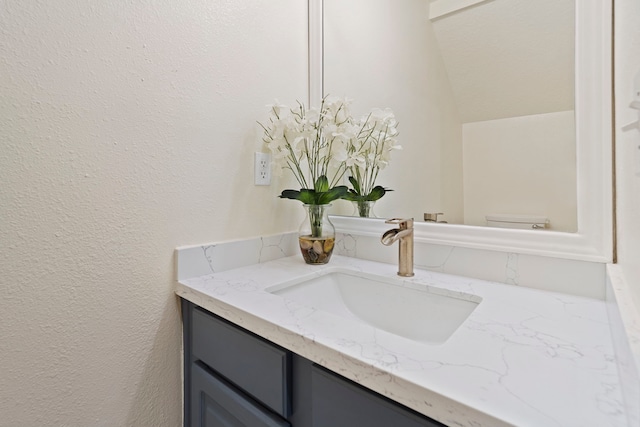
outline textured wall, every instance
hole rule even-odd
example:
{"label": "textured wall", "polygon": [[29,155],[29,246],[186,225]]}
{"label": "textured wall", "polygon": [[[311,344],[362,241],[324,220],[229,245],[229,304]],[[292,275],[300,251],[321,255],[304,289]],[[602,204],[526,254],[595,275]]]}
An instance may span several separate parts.
{"label": "textured wall", "polygon": [[640,153],[638,149],[640,142],[640,132],[636,130],[624,132],[620,128],[639,119],[638,111],[628,108],[634,94],[634,78],[640,83],[640,33],[638,29],[640,24],[640,3],[636,0],[615,0],[615,72],[616,112],[615,122],[616,132],[616,151],[618,243],[618,260],[630,287],[635,293],[636,306],[640,308],[640,268],[637,263],[640,258]]}
{"label": "textured wall", "polygon": [[269,234],[289,230],[299,207],[274,198],[279,187],[254,187],[252,167],[257,135],[255,120],[266,116],[264,106],[276,97],[284,101],[307,98],[306,3],[293,0],[219,0],[112,2],[32,1],[0,1],[0,282],[3,294],[0,303],[0,426],[178,426],[181,419],[180,330],[178,304],[173,292],[173,249],[179,245]]}

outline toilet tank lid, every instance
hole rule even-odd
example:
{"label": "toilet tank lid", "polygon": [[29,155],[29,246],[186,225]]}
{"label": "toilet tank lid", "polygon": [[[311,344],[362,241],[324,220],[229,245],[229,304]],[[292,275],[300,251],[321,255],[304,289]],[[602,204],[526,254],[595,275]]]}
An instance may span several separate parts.
{"label": "toilet tank lid", "polygon": [[489,214],[485,216],[487,221],[501,222],[524,223],[548,223],[548,218],[544,216],[540,215],[530,215],[508,214]]}

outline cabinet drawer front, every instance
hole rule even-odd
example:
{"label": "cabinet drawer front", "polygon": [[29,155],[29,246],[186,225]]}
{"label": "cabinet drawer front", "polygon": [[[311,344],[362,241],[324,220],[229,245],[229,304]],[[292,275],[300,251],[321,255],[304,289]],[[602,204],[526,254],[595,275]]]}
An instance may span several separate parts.
{"label": "cabinet drawer front", "polygon": [[314,427],[345,427],[356,426],[379,427],[445,427],[444,425],[419,414],[376,393],[328,371],[314,364],[312,368],[311,378],[313,390],[312,403],[313,423]]}
{"label": "cabinet drawer front", "polygon": [[194,360],[198,359],[262,403],[284,417],[289,417],[291,405],[288,396],[290,364],[290,355],[287,351],[248,333],[198,308],[194,308],[192,318],[192,351]]}
{"label": "cabinet drawer front", "polygon": [[241,427],[291,427],[288,422],[274,414],[266,411],[236,390],[230,385],[195,363],[192,369],[192,406],[191,411],[192,427],[214,427],[218,426]]}

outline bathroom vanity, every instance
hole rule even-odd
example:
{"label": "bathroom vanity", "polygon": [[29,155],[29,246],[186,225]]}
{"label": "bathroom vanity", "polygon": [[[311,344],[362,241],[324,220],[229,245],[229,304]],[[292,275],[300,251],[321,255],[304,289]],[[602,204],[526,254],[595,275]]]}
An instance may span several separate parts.
{"label": "bathroom vanity", "polygon": [[229,322],[183,299],[182,309],[185,333],[185,426],[201,426],[218,425],[224,420],[234,426],[243,425],[273,427],[296,426],[348,426],[365,425],[371,427],[434,427],[443,425],[354,383],[302,357]]}
{"label": "bathroom vanity", "polygon": [[[176,293],[182,298],[185,336],[185,418],[193,425],[206,425],[212,417],[233,415],[248,425],[283,426],[423,425],[430,426],[627,426],[605,303],[601,300],[530,289],[417,269],[414,278],[398,279],[397,266],[336,255],[327,266],[308,266],[298,255],[178,280]],[[278,291],[336,272],[366,278],[376,277],[403,293],[402,289],[476,302],[476,306],[452,333],[439,340],[414,336],[404,330],[386,331],[386,323],[374,326],[362,319],[351,318]]]}

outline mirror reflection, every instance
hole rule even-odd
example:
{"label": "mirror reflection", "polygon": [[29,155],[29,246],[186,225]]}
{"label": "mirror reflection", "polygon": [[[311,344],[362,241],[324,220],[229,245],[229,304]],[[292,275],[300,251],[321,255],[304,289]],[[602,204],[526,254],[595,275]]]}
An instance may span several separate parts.
{"label": "mirror reflection", "polygon": [[[398,120],[402,151],[395,152],[389,166],[380,172],[377,183],[394,190],[375,203],[374,214],[379,217],[411,216],[417,220],[430,219],[457,224],[537,228],[573,232],[577,230],[576,145],[574,102],[574,68],[575,0],[467,0],[324,0],[324,93],[355,99],[351,107],[355,115],[363,114],[373,107],[392,108]],[[345,202],[339,213],[352,214],[353,208]]]}

